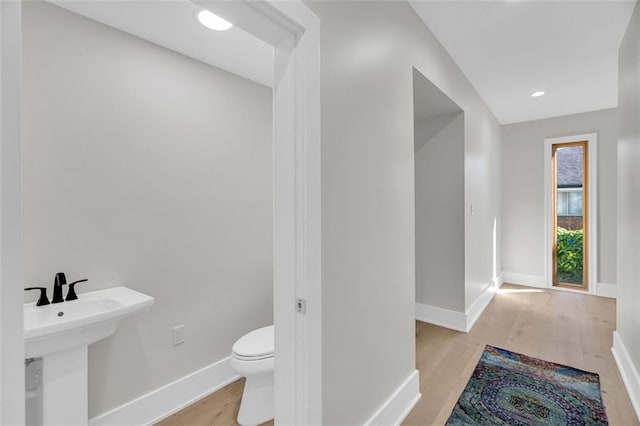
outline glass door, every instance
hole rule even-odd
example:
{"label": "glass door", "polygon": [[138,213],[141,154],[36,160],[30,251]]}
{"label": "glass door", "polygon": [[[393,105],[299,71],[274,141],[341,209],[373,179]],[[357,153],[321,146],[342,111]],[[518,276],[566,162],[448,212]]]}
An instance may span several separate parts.
{"label": "glass door", "polygon": [[588,158],[587,141],[554,144],[552,148],[552,185],[553,247],[553,285],[574,288],[587,289],[588,265],[587,259],[588,211],[587,204],[588,189],[587,170]]}

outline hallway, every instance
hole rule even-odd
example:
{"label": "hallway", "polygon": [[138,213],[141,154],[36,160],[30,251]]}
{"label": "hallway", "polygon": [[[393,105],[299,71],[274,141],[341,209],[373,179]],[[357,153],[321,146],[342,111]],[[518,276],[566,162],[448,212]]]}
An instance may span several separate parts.
{"label": "hallway", "polygon": [[468,334],[421,322],[416,323],[416,360],[420,375],[421,399],[405,420],[404,425],[444,424],[473,371],[486,344],[574,367],[599,374],[606,411],[611,425],[639,425],[611,353],[612,333],[615,329],[615,300],[570,292],[538,289],[505,284]]}

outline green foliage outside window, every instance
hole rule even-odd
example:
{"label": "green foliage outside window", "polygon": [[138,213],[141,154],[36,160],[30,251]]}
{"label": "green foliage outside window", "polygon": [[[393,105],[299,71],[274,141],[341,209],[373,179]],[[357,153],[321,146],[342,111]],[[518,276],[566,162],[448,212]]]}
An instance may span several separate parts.
{"label": "green foliage outside window", "polygon": [[561,282],[576,284],[582,284],[583,280],[583,230],[568,230],[559,226],[557,229],[557,263],[558,281]]}

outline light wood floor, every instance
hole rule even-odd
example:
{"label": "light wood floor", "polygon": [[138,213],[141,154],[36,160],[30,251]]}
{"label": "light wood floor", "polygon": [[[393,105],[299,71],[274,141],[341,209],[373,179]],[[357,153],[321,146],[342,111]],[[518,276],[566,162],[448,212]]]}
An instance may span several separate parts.
{"label": "light wood floor", "polygon": [[[611,425],[639,425],[610,351],[615,323],[615,300],[560,291],[539,290],[505,284],[468,334],[416,321],[416,360],[420,375],[421,399],[406,419],[403,425],[439,425],[445,423],[487,344],[551,361],[598,373],[600,377],[605,408]],[[240,380],[160,422],[159,426],[235,425],[244,381]]]}
{"label": "light wood floor", "polygon": [[428,425],[445,423],[479,360],[486,344],[593,372],[600,374],[602,394],[610,425],[639,425],[611,353],[612,333],[615,329],[615,300],[555,290],[541,290],[505,284],[484,312],[471,331],[467,334],[420,322],[416,325],[416,360],[420,375],[421,399],[402,425]]}
{"label": "light wood floor", "polygon": [[[241,398],[244,386],[244,377],[224,387],[218,391],[163,420],[156,424],[156,426],[198,426],[221,425],[238,425],[236,420],[240,405]],[[263,425],[273,425],[273,421],[265,423]]]}

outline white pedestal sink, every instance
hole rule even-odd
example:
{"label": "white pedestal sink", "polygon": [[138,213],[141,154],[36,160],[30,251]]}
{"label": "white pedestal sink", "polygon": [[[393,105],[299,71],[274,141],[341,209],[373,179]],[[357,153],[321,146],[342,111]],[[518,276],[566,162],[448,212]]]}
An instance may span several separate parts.
{"label": "white pedestal sink", "polygon": [[150,308],[154,303],[154,298],[125,287],[114,288],[79,294],[77,300],[37,307],[34,303],[24,305],[25,358],[42,358],[42,418],[45,425],[86,425],[88,421],[87,381],[88,365],[88,345],[111,335],[115,332],[120,319]]}

